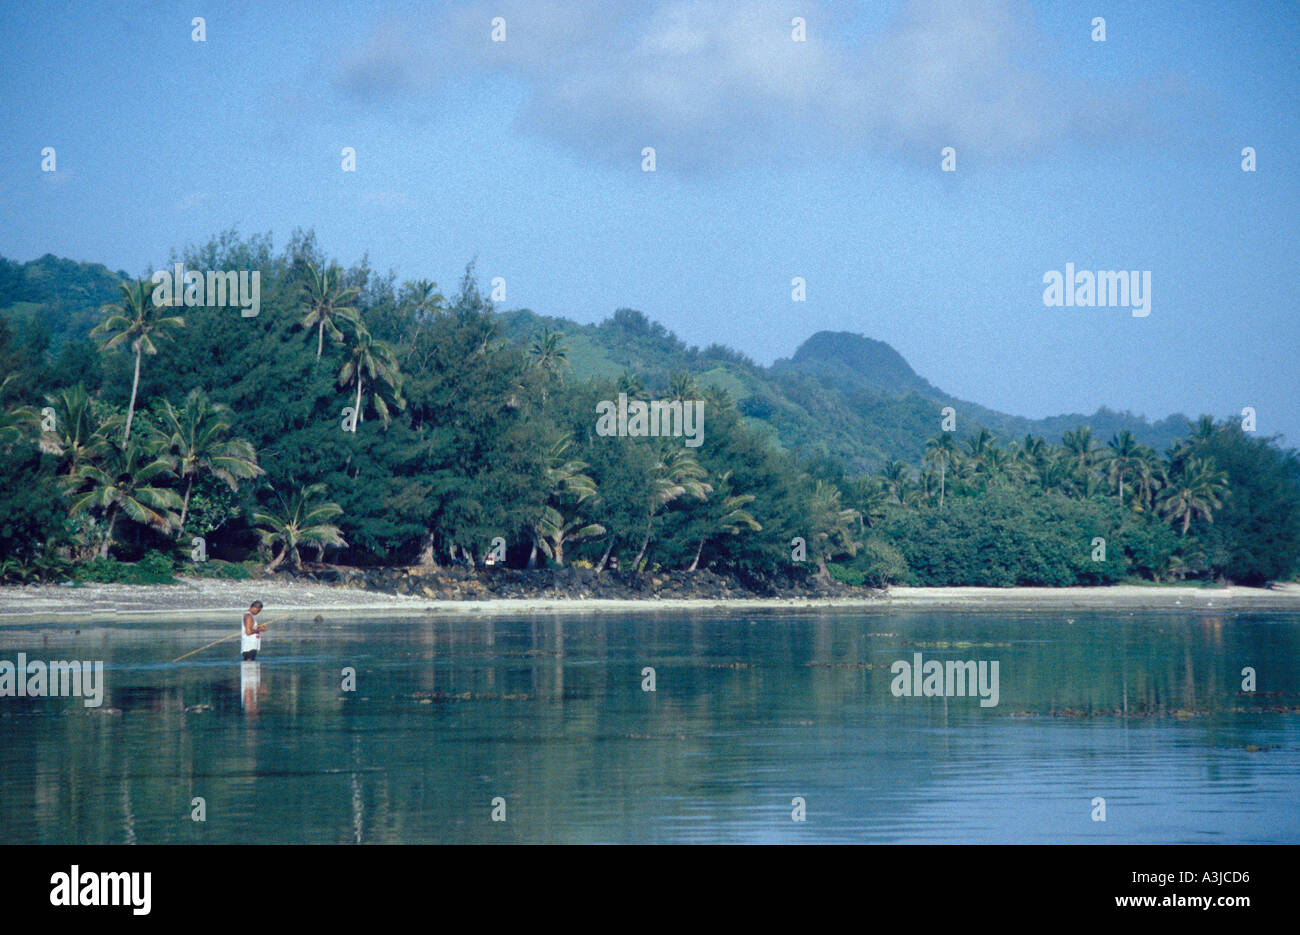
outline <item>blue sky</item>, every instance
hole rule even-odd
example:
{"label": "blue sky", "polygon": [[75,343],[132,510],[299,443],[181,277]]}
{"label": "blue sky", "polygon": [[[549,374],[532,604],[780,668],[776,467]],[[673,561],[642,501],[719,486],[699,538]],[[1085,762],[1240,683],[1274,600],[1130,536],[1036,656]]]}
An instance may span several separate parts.
{"label": "blue sky", "polygon": [[[893,344],[923,376],[952,394],[1014,414],[1041,416],[1108,406],[1156,416],[1258,410],[1259,430],[1300,445],[1300,321],[1294,268],[1300,203],[1300,7],[1293,3],[843,2],[836,0],[573,0],[440,3],[193,3],[4,5],[0,19],[0,254],[25,261],[49,252],[142,274],[165,263],[170,252],[228,229],[273,235],[278,250],[295,227],[313,228],[330,254],[451,288],[471,257],[483,279],[506,278],[507,305],[594,323],[623,305],[640,309],[693,344],[726,343],[767,364],[822,328],[858,332]],[[1081,269],[1152,270],[1151,315],[1138,319],[1122,308],[1045,308],[1042,275],[1070,263]],[[57,149],[57,172],[39,171],[44,146]],[[957,148],[957,171],[940,171],[942,147]],[[342,147],[357,149],[357,172],[341,172]],[[657,171],[641,171],[641,147],[656,147]],[[790,301],[793,276],[807,280],[807,302]],[[1240,170],[1244,146],[1256,148],[1258,171]],[[506,42],[490,42],[494,16],[506,18]],[[206,18],[206,42],[191,41],[192,17]],[[794,16],[806,20],[807,42],[791,41]],[[1090,39],[1095,16],[1106,18],[1106,42]]]}

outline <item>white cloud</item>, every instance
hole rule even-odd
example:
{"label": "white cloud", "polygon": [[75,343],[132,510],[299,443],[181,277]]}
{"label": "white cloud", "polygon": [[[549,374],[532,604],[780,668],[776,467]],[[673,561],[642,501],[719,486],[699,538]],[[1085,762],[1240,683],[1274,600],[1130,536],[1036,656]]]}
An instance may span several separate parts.
{"label": "white cloud", "polygon": [[[1107,95],[1064,80],[1033,53],[1038,41],[1031,10],[1022,0],[915,0],[864,44],[848,41],[845,19],[820,0],[804,0],[795,6],[776,0],[661,0],[655,2],[471,0],[426,23],[383,22],[343,55],[335,81],[348,93],[368,101],[436,95],[446,82],[504,74],[522,83],[530,93],[518,116],[519,127],[605,159],[635,159],[643,145],[656,146],[661,161],[698,167],[785,156],[793,148],[824,152],[871,148],[895,150],[931,161],[945,144],[974,156],[1029,157],[1062,144],[1128,132],[1137,120],[1133,95]],[[792,42],[790,19],[796,13],[807,20],[807,42]],[[507,42],[489,41],[494,16],[506,18]]]}

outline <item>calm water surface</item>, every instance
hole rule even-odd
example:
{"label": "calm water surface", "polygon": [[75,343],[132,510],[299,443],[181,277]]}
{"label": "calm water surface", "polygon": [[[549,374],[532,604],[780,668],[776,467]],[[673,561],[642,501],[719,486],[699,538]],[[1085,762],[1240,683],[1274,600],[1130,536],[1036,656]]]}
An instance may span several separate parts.
{"label": "calm water surface", "polygon": [[[79,699],[0,698],[0,843],[846,842],[1300,842],[1300,615],[1183,613],[996,615],[890,611],[877,613],[532,618],[285,621],[267,634],[258,663],[240,664],[233,640],[176,665],[166,661],[236,628],[179,620],[131,625],[34,625],[0,630],[0,658],[104,660],[106,689],[103,707],[88,710]],[[894,697],[890,664],[920,651],[925,659],[999,661],[998,706],[981,708],[977,697]],[[1257,670],[1258,692],[1240,693],[1245,666]],[[341,691],[343,668],[356,671],[356,692]],[[656,692],[641,690],[645,666],[655,667]],[[195,796],[206,802],[206,822],[190,820]],[[795,796],[806,801],[806,822],[790,819]],[[1106,822],[1091,820],[1097,796],[1106,798]],[[506,821],[491,821],[496,797],[505,799]]]}

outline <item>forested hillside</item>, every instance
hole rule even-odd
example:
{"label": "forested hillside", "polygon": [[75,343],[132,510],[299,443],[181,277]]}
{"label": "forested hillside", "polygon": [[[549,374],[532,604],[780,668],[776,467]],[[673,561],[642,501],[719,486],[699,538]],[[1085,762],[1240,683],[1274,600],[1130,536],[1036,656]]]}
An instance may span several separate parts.
{"label": "forested hillside", "polygon": [[[664,384],[672,373],[691,372],[701,384],[726,390],[752,426],[771,432],[782,446],[806,457],[826,455],[842,459],[852,471],[874,471],[898,458],[919,465],[939,411],[947,405],[957,409],[957,437],[964,438],[986,427],[1005,440],[1031,433],[1057,443],[1070,429],[1087,424],[1100,439],[1127,429],[1142,442],[1161,451],[1188,432],[1191,423],[1179,414],[1153,422],[1134,414],[1101,409],[1091,415],[1071,414],[1036,420],[1008,415],[951,396],[916,374],[899,353],[884,342],[844,332],[819,332],[810,337],[789,357],[764,368],[724,346],[692,347],[638,311],[618,308],[603,324],[587,326],[522,310],[498,311],[503,336],[523,344],[541,327],[565,332],[570,369],[576,380],[634,373],[654,384]],[[23,265],[0,258],[0,313],[14,329],[46,332],[50,348],[82,342],[102,317],[102,304],[115,300],[118,284],[128,278],[96,264],[77,263],[48,256]]]}
{"label": "forested hillside", "polygon": [[[260,271],[261,314],[244,318],[237,307],[157,306],[149,287],[99,267],[46,257],[29,264],[0,263],[1,468],[0,561],[8,580],[117,574],[119,561],[189,564],[196,538],[212,559],[260,561],[279,569],[313,558],[352,564],[481,563],[499,536],[512,566],[619,561],[622,568],[712,568],[755,581],[779,575],[831,575],[855,584],[1063,584],[1192,578],[1261,582],[1294,576],[1300,551],[1300,460],[1231,421],[1168,419],[1155,424],[1111,411],[1033,422],[951,398],[919,376],[889,345],[860,336],[822,333],[768,369],[723,346],[692,348],[639,312],[622,308],[597,326],[498,309],[480,292],[471,266],[454,291],[333,262],[310,234],[297,233],[278,254],[268,238],[226,234],[181,256],[189,270]],[[703,431],[697,448],[676,437],[610,437],[597,431],[597,407],[620,396],[703,406]],[[955,409],[956,431],[942,431],[943,407]]]}

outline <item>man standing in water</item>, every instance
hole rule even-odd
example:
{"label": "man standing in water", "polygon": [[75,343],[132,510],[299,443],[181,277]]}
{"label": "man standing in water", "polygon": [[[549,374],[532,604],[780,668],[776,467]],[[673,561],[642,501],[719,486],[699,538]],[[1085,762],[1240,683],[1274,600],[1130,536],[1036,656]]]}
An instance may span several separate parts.
{"label": "man standing in water", "polygon": [[256,615],[260,613],[263,607],[261,601],[254,601],[243,615],[240,642],[243,661],[254,661],[260,647],[260,633],[267,629],[266,625],[257,623]]}

